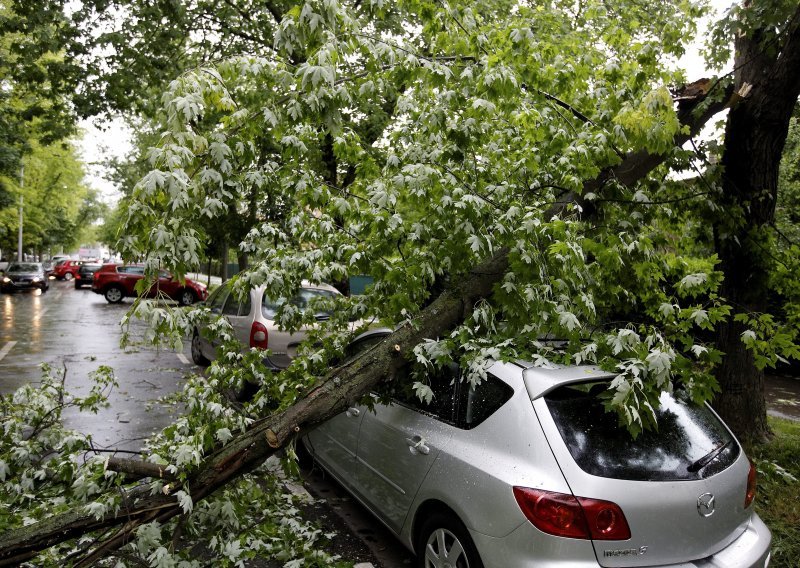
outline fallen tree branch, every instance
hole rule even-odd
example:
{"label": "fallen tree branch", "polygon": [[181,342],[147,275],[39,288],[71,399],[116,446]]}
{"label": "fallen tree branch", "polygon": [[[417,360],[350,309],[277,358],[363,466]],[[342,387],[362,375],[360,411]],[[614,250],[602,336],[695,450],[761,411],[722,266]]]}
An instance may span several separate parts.
{"label": "fallen tree branch", "polygon": [[[405,356],[420,342],[445,335],[462,321],[465,313],[470,313],[476,302],[490,296],[495,285],[501,281],[508,267],[508,249],[500,249],[490,258],[453,283],[421,312],[414,322],[403,326],[357,358],[330,372],[306,396],[284,411],[258,420],[246,432],[235,437],[207,457],[200,469],[191,476],[186,485],[194,503],[204,499],[232,480],[251,471],[279,449],[314,426],[344,410],[357,401],[385,376],[390,375],[406,362]],[[138,486],[125,492],[126,505],[121,511],[96,518],[83,509],[53,516],[38,523],[7,532],[0,537],[0,566],[15,565],[49,547],[95,530],[119,527],[118,531],[77,562],[75,566],[87,566],[112,552],[130,540],[139,526],[154,521],[163,523],[184,512],[171,492],[174,488],[167,485],[165,494],[151,495],[150,487]],[[596,192],[612,180],[624,185],[633,185],[668,157],[637,152],[627,154],[618,165],[605,169],[599,177],[584,184],[584,190]],[[678,117],[689,131],[676,136],[675,145],[680,145],[724,107],[727,97],[712,103],[700,113],[693,112],[708,95],[704,93],[688,104],[682,104]],[[543,215],[547,220],[563,212],[567,206],[580,201],[579,194],[568,194]],[[133,467],[124,460],[114,460],[115,468]]]}
{"label": "fallen tree branch", "polygon": [[127,479],[136,480],[146,478],[156,478],[168,480],[175,480],[177,477],[167,470],[165,466],[140,460],[136,460],[113,457],[107,459],[106,469],[125,474]]}

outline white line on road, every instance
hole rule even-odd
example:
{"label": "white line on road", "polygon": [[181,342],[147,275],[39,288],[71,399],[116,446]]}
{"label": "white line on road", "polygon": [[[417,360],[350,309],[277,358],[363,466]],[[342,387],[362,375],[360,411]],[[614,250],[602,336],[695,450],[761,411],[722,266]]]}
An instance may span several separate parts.
{"label": "white line on road", "polygon": [[4,358],[17,342],[15,341],[10,341],[6,343],[6,345],[1,349],[0,350],[0,360],[1,362]]}
{"label": "white line on road", "polygon": [[191,363],[189,361],[184,354],[180,353],[177,354],[179,360],[184,364],[187,365]]}

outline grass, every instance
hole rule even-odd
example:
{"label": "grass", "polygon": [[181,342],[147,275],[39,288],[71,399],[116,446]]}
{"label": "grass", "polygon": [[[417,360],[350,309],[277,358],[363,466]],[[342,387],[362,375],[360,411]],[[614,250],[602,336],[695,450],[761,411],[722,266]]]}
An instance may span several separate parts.
{"label": "grass", "polygon": [[770,442],[749,447],[748,454],[756,463],[758,470],[758,492],[756,498],[756,510],[773,533],[771,568],[795,568],[800,566],[800,422],[769,417],[769,423],[775,435]]}

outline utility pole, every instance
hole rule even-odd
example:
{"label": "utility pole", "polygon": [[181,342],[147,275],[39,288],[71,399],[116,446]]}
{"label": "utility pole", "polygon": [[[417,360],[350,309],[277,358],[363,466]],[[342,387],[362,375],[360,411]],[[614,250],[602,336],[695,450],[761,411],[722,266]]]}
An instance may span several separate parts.
{"label": "utility pole", "polygon": [[[18,247],[18,262],[23,262],[23,195],[20,193],[19,216]],[[21,163],[20,176],[20,189],[22,190],[24,187],[24,164]]]}

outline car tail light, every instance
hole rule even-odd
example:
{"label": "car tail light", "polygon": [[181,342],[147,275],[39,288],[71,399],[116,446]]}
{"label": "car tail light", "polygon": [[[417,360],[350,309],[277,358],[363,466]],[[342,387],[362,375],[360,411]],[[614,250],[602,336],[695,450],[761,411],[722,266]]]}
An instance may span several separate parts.
{"label": "car tail light", "polygon": [[268,343],[268,332],[266,327],[261,322],[255,322],[251,325],[249,346],[254,348],[267,349]]}
{"label": "car tail light", "polygon": [[577,497],[573,495],[514,486],[513,492],[519,506],[526,517],[532,524],[545,533],[571,538],[601,540],[627,540],[631,537],[630,529],[621,508],[613,502],[582,497]]}
{"label": "car tail light", "polygon": [[750,460],[750,469],[748,474],[747,483],[746,493],[745,498],[744,507],[747,508],[751,505],[754,500],[756,495],[757,483],[757,471],[754,463]]}

